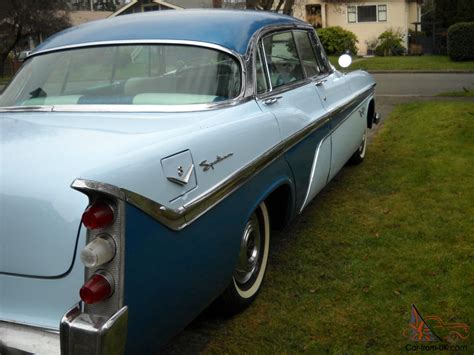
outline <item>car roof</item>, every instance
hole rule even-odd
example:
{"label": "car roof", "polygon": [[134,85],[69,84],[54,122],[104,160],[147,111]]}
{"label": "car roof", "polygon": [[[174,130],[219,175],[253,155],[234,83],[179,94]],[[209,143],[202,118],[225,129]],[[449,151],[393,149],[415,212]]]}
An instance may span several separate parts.
{"label": "car roof", "polygon": [[108,42],[130,40],[182,40],[206,42],[222,46],[241,54],[245,54],[250,40],[255,33],[266,26],[286,25],[293,26],[309,25],[301,20],[288,16],[270,12],[246,10],[214,10],[169,10],[119,16],[91,22],[75,27],[70,28],[53,36],[37,47],[33,54],[48,51],[67,46],[78,46],[94,42]]}

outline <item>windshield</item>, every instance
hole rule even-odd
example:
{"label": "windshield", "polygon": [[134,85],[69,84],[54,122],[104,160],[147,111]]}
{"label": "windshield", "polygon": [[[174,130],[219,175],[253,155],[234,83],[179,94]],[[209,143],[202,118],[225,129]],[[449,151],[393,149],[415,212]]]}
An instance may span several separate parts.
{"label": "windshield", "polygon": [[237,60],[224,52],[201,47],[180,45],[159,45],[124,45],[76,49],[57,52],[36,56],[27,61],[0,98],[0,107],[18,106],[63,105],[178,105],[212,103],[236,98],[242,89],[240,65]]}

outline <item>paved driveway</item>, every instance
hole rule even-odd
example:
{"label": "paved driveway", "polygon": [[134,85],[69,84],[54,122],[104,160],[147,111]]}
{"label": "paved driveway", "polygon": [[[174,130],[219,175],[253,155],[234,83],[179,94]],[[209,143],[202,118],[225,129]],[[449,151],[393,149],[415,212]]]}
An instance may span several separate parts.
{"label": "paved driveway", "polygon": [[461,73],[457,74],[439,73],[382,73],[373,75],[377,83],[376,94],[378,96],[392,95],[399,96],[430,96],[445,92],[462,91],[464,87],[474,91],[474,73]]}

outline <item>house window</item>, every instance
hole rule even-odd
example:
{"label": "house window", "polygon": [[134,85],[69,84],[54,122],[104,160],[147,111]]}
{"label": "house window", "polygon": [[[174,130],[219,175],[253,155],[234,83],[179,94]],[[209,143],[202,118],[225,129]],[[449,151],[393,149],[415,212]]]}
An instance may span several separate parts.
{"label": "house window", "polygon": [[306,5],[306,21],[310,23],[313,27],[317,28],[321,28],[322,26],[322,20],[321,5]]}
{"label": "house window", "polygon": [[383,22],[387,21],[387,5],[366,5],[362,6],[347,6],[348,23],[367,22]]}
{"label": "house window", "polygon": [[356,6],[348,6],[348,21],[349,23],[353,23],[357,22],[357,15]]}
{"label": "house window", "polygon": [[371,5],[369,6],[358,6],[357,9],[357,18],[358,22],[376,22],[377,20],[377,10],[376,12],[377,6],[375,5]]}
{"label": "house window", "polygon": [[387,21],[387,6],[385,5],[378,5],[378,21],[385,22],[383,21]]}

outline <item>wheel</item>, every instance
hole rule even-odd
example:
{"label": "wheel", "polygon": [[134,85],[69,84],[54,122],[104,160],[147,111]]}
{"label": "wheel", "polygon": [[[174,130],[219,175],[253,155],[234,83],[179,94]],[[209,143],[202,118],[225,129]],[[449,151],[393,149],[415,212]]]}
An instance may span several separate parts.
{"label": "wheel", "polygon": [[359,164],[364,160],[366,152],[367,144],[367,135],[368,131],[367,127],[366,127],[363,134],[361,143],[357,150],[354,153],[349,160],[349,164],[351,165],[355,165]]}
{"label": "wheel", "polygon": [[260,289],[266,269],[268,259],[270,240],[270,227],[268,209],[263,201],[247,222],[243,231],[241,239],[239,258],[233,274],[232,281],[217,301],[217,305],[220,313],[227,315],[233,315],[241,311],[250,305],[256,297]]}

